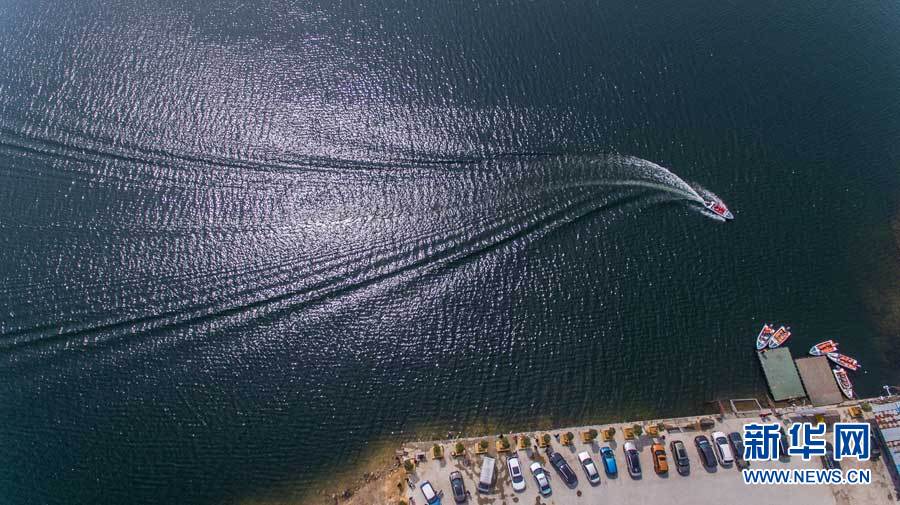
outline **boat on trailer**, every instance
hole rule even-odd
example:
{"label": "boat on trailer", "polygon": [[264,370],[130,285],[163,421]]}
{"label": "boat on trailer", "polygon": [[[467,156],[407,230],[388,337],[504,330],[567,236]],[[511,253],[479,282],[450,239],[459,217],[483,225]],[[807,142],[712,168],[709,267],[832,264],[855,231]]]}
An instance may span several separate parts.
{"label": "boat on trailer", "polygon": [[778,347],[788,340],[791,335],[791,332],[789,328],[781,325],[772,337],[768,345],[769,348],[773,349]]}
{"label": "boat on trailer", "polygon": [[814,356],[821,356],[825,355],[829,353],[837,352],[838,348],[838,343],[831,339],[818,343],[811,347],[809,353]]}
{"label": "boat on trailer", "polygon": [[843,394],[849,399],[854,399],[854,394],[853,387],[846,370],[839,367],[833,367],[833,373],[839,387]]}
{"label": "boat on trailer", "polygon": [[772,336],[775,332],[774,328],[768,324],[764,324],[762,330],[760,331],[756,340],[756,347],[757,351],[765,349],[768,345],[770,341]]}
{"label": "boat on trailer", "polygon": [[859,370],[861,368],[859,363],[856,359],[836,352],[832,352],[827,354],[827,356],[830,360],[839,365],[850,370],[855,371]]}

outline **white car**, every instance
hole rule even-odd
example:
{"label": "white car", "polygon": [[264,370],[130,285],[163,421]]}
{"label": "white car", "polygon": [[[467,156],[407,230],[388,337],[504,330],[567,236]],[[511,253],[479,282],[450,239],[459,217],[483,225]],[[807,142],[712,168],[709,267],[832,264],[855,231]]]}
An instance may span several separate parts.
{"label": "white car", "polygon": [[552,493],[549,480],[546,473],[539,462],[534,462],[530,467],[532,473],[538,486],[541,495],[548,496]]}
{"label": "white car", "polygon": [[518,492],[525,490],[526,486],[524,476],[522,472],[518,457],[516,456],[510,456],[507,461],[507,465],[509,470],[509,474],[512,481],[513,490]]}
{"label": "white car", "polygon": [[420,486],[421,491],[426,501],[429,505],[436,504],[440,502],[440,497],[433,487],[429,481],[424,481]]}
{"label": "white car", "polygon": [[577,454],[581,464],[590,483],[595,485],[600,483],[600,475],[595,464],[587,451],[583,451]]}
{"label": "white car", "polygon": [[734,462],[734,457],[729,443],[725,433],[716,431],[712,433],[713,444],[716,448],[720,463],[724,466],[731,466]]}

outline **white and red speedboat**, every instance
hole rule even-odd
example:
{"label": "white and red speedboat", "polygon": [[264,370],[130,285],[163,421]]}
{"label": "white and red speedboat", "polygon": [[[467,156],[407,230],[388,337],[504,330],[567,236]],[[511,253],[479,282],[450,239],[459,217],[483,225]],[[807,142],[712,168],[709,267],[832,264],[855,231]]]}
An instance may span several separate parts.
{"label": "white and red speedboat", "polygon": [[717,199],[718,200],[704,200],[704,206],[709,210],[715,214],[727,220],[733,220],[734,216],[732,213],[722,201]]}
{"label": "white and red speedboat", "polygon": [[814,356],[821,356],[829,354],[827,353],[838,352],[838,343],[831,339],[819,343],[815,345],[810,349],[809,353]]}

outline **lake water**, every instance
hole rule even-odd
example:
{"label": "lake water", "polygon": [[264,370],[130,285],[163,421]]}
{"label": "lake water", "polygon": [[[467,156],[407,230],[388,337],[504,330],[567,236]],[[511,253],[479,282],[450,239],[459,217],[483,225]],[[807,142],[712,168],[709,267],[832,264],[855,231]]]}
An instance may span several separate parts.
{"label": "lake water", "polygon": [[[377,441],[636,418],[692,414],[710,399],[764,394],[766,390],[752,345],[763,320],[790,323],[795,356],[825,338],[836,338],[867,370],[852,376],[860,395],[876,395],[883,383],[900,383],[896,335],[885,331],[871,284],[897,280],[872,275],[874,258],[894,258],[887,236],[900,188],[900,3],[653,1],[621,2],[325,2],[7,1],[0,3],[0,494],[2,503],[225,503],[301,499],[335,468],[353,468]],[[727,225],[701,212],[696,194],[704,189],[723,197],[737,217]]]}

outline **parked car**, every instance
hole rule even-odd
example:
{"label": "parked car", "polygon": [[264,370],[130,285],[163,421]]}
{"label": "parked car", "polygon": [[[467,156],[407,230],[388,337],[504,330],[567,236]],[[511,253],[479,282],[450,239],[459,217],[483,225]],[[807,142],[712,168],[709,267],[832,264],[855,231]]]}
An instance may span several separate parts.
{"label": "parked car", "polygon": [[495,475],[495,459],[487,456],[483,458],[479,481],[477,485],[477,490],[482,493],[490,493],[493,486]]}
{"label": "parked car", "polygon": [[526,485],[519,461],[518,456],[511,456],[507,461],[510,477],[512,481],[512,486],[514,491],[521,491],[525,490]]}
{"label": "parked car", "polygon": [[684,475],[688,475],[690,471],[690,463],[686,448],[682,441],[675,440],[670,443],[670,448],[676,468],[679,474]]}
{"label": "parked car", "polygon": [[539,462],[533,462],[530,468],[533,475],[541,495],[545,496],[549,496],[552,492],[548,476],[542,467]]}
{"label": "parked car", "polygon": [[656,443],[651,446],[651,451],[653,459],[654,471],[660,475],[668,473],[668,464],[664,446],[658,443]]}
{"label": "parked car", "polygon": [[833,446],[830,442],[826,442],[826,451],[824,455],[820,456],[822,462],[823,468],[828,470],[841,469],[841,465],[834,457],[834,450]]}
{"label": "parked car", "polygon": [[734,457],[732,451],[725,433],[717,431],[712,433],[712,438],[715,444],[717,454],[719,458],[719,461],[723,467],[731,466],[734,462]]}
{"label": "parked car", "polygon": [[630,442],[626,442],[623,447],[627,466],[630,476],[635,479],[639,479],[642,476],[639,458],[639,454],[634,443]]}
{"label": "parked car", "polygon": [[780,457],[785,458],[789,458],[789,440],[788,435],[783,425],[781,425],[779,429],[780,435],[779,439]]}
{"label": "parked car", "polygon": [[548,457],[551,464],[563,480],[567,485],[572,486],[577,485],[577,476],[561,454],[558,452],[554,452]]}
{"label": "parked car", "polygon": [[882,452],[880,443],[878,438],[875,433],[876,433],[876,427],[873,421],[869,423],[873,425],[870,431],[870,459],[876,461],[880,459]]}
{"label": "parked car", "polygon": [[577,454],[589,482],[593,485],[600,484],[600,475],[596,466],[587,451],[583,451]]}
{"label": "parked car", "polygon": [[435,504],[440,502],[440,498],[430,482],[426,480],[421,483],[420,489],[428,505]]}
{"label": "parked car", "polygon": [[467,493],[461,473],[458,471],[453,471],[450,475],[450,481],[453,497],[456,503],[465,503],[467,499]]}
{"label": "parked car", "polygon": [[604,466],[605,472],[608,476],[617,476],[617,464],[615,459],[613,450],[609,446],[605,446],[600,449],[600,456]]}
{"label": "parked car", "polygon": [[738,467],[742,469],[750,466],[743,456],[744,448],[741,434],[737,432],[733,432],[728,435],[729,442],[732,449],[735,462]]}
{"label": "parked car", "polygon": [[704,465],[711,469],[717,467],[716,457],[713,451],[712,446],[708,438],[704,435],[699,435],[694,438],[695,445]]}

